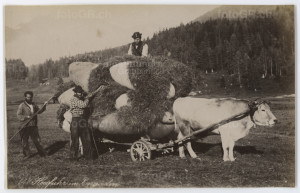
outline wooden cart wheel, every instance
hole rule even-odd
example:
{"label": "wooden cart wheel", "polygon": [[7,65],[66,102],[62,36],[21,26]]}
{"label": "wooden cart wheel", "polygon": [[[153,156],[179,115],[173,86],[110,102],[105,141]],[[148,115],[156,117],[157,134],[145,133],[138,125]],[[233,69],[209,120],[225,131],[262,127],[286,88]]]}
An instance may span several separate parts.
{"label": "wooden cart wheel", "polygon": [[139,141],[134,142],[131,147],[130,151],[131,159],[134,161],[145,161],[147,159],[151,159],[151,150],[149,146],[143,141],[139,140]]}

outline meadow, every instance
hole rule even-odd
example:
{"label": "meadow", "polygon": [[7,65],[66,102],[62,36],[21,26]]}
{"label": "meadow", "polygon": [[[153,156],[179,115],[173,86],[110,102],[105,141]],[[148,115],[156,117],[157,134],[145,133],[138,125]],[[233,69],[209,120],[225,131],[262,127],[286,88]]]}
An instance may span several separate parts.
{"label": "meadow", "polygon": [[[49,152],[49,157],[40,157],[37,153],[28,159],[23,159],[20,137],[18,135],[10,141],[9,140],[17,131],[19,123],[16,117],[16,112],[18,105],[23,99],[23,91],[31,88],[36,94],[34,100],[40,104],[51,96],[52,87],[38,86],[26,87],[20,83],[7,86],[6,111],[7,121],[6,125],[7,153],[6,161],[7,165],[7,188],[80,188],[87,187],[91,188],[106,187],[225,187],[295,187],[295,97],[278,98],[269,96],[265,98],[271,101],[271,110],[280,122],[273,127],[259,127],[251,129],[249,135],[237,142],[234,151],[235,157],[237,158],[235,162],[223,162],[220,136],[214,135],[193,142],[193,148],[201,160],[192,159],[188,156],[184,159],[179,158],[177,151],[165,155],[155,154],[153,159],[142,162],[133,162],[127,150],[128,146],[117,145],[115,151],[111,152],[107,149],[113,144],[99,144],[101,154],[97,160],[87,161],[83,159],[73,162],[68,159],[69,153],[69,140],[70,136],[56,125],[56,112],[59,104],[48,104],[47,111],[39,116],[39,128],[42,144]],[[32,142],[30,147],[33,153],[37,152]],[[247,99],[256,97],[252,95]]]}

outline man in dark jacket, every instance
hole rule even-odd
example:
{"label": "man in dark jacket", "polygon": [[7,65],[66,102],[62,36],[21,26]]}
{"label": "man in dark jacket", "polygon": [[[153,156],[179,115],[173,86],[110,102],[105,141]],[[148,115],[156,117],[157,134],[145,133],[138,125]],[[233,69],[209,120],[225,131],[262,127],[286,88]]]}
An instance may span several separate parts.
{"label": "man in dark jacket", "polygon": [[129,55],[132,55],[146,57],[148,56],[148,45],[145,43],[141,41],[142,34],[138,32],[135,32],[132,36],[132,37],[134,40],[134,42],[130,44],[130,46],[128,52]]}
{"label": "man in dark jacket", "polygon": [[[36,116],[32,118],[32,119],[25,127],[21,128],[20,133],[22,144],[23,149],[23,153],[25,157],[30,157],[29,141],[28,141],[30,136],[32,140],[37,149],[40,156],[46,156],[46,152],[40,143],[40,137],[38,132],[37,121],[38,123],[37,116]],[[33,102],[33,92],[29,91],[24,92],[25,101],[19,105],[17,112],[17,117],[20,121],[22,126],[23,125],[25,121],[31,118],[33,114],[34,114],[41,109]],[[46,104],[44,107],[39,113],[40,114],[46,110]]]}

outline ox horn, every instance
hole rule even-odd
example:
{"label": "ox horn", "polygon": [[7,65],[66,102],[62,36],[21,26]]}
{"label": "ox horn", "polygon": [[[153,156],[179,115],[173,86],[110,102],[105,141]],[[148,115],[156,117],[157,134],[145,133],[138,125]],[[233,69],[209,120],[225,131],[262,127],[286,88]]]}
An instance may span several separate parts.
{"label": "ox horn", "polygon": [[262,98],[256,98],[253,102],[256,104],[258,104],[261,99]]}

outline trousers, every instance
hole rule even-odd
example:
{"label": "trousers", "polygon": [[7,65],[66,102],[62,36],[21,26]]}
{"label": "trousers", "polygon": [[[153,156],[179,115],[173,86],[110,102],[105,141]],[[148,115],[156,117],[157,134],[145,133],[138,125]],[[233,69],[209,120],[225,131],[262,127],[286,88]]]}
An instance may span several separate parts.
{"label": "trousers", "polygon": [[82,117],[73,117],[71,123],[70,127],[71,133],[71,138],[70,157],[72,159],[76,159],[78,158],[79,144],[79,137],[81,138],[83,149],[83,155],[87,160],[93,159],[93,149],[91,135],[88,125],[87,119]]}
{"label": "trousers", "polygon": [[36,126],[31,126],[23,128],[20,132],[19,131],[21,139],[22,143],[23,152],[24,156],[30,156],[29,141],[29,137],[30,137],[34,144],[39,154],[39,155],[44,156],[46,155],[46,152],[40,143],[40,137],[38,131],[38,127]]}

